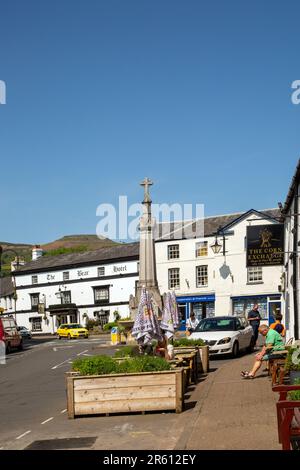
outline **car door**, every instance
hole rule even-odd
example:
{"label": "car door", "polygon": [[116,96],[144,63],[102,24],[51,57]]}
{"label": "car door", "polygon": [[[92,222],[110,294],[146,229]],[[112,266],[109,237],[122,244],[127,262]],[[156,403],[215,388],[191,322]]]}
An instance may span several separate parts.
{"label": "car door", "polygon": [[236,318],[236,325],[238,333],[239,345],[240,349],[246,348],[248,346],[247,343],[247,333],[245,329],[245,326],[240,318]]}

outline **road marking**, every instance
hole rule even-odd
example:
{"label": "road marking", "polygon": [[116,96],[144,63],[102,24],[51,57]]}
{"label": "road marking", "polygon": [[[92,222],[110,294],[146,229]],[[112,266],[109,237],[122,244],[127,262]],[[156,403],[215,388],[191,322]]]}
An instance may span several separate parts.
{"label": "road marking", "polygon": [[61,363],[56,365],[55,366],[51,368],[53,370],[58,368],[58,367],[67,363],[70,363],[70,360],[72,363],[72,358],[70,358]]}
{"label": "road marking", "polygon": [[87,350],[85,350],[81,352],[76,355],[79,356],[84,354],[89,351]]}
{"label": "road marking", "polygon": [[54,417],[51,417],[41,423],[42,425],[45,424],[50,421],[54,419]]}
{"label": "road marking", "polygon": [[16,440],[20,439],[31,432],[31,430],[29,430],[27,431],[16,438]]}
{"label": "road marking", "polygon": [[61,411],[61,414],[65,413],[67,410],[68,409],[65,409]]}

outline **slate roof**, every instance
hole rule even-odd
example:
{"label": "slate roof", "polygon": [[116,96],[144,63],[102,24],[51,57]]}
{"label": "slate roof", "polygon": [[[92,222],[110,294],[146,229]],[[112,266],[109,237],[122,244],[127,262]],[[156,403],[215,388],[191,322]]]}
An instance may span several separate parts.
{"label": "slate roof", "polygon": [[236,223],[241,218],[247,217],[247,214],[254,212],[262,217],[270,218],[278,220],[280,219],[280,209],[269,209],[258,211],[251,209],[249,211],[225,215],[207,217],[198,221],[196,225],[196,221],[190,221],[176,222],[169,224],[159,224],[156,228],[155,237],[155,241],[172,240],[185,238],[206,237],[215,235],[220,227],[229,229],[231,224]]}
{"label": "slate roof", "polygon": [[[96,250],[79,253],[72,253],[55,256],[44,256],[28,263],[14,271],[14,275],[51,270],[56,270],[62,268],[66,269],[88,265],[104,264],[110,262],[116,262],[124,260],[133,259],[139,260],[139,242],[134,243],[127,243],[103,248]],[[217,216],[208,217],[197,222],[193,221],[175,222],[171,224],[162,223],[157,225],[154,234],[155,241],[161,241],[200,237],[206,237],[214,235],[220,227],[229,229],[230,225],[242,218],[249,216],[253,211],[263,217],[279,219],[280,215],[279,209],[269,209],[261,211],[256,211],[252,209],[246,212]]]}
{"label": "slate roof", "polygon": [[300,179],[300,160],[299,158],[298,163],[295,172],[290,185],[286,199],[282,210],[283,214],[287,213],[293,200],[295,194],[296,188],[299,183]]}
{"label": "slate roof", "polygon": [[139,253],[139,243],[123,244],[102,248],[97,250],[81,252],[82,253],[72,253],[55,256],[43,256],[34,261],[27,263],[14,272],[15,275],[22,274],[26,272],[34,272],[64,268],[88,265],[89,264],[98,264],[110,261],[112,262],[124,259],[138,259]]}
{"label": "slate roof", "polygon": [[6,296],[13,295],[14,291],[14,287],[11,276],[7,276],[7,277],[0,278],[0,297],[4,297]]}

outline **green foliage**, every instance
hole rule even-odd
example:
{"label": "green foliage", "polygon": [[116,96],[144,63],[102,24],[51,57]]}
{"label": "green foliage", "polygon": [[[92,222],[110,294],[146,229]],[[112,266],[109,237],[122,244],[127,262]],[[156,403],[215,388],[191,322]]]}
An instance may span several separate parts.
{"label": "green foliage", "polygon": [[98,327],[100,323],[99,320],[88,319],[86,322],[86,327],[88,330],[92,330],[95,328],[93,327]]}
{"label": "green foliage", "polygon": [[118,326],[117,322],[112,322],[108,323],[103,326],[103,330],[106,331],[110,331],[113,327],[117,327]]}
{"label": "green foliage", "polygon": [[288,349],[288,352],[285,365],[285,370],[288,371],[294,370],[295,371],[300,371],[300,360],[297,365],[297,363],[293,362],[293,355],[295,351],[298,351],[298,359],[300,359],[300,352],[299,347],[295,346],[293,346]]}
{"label": "green foliage", "polygon": [[204,346],[205,344],[203,340],[201,339],[195,339],[181,338],[173,341],[175,342],[173,342],[174,347],[187,346],[191,347],[196,346]]}
{"label": "green foliage", "polygon": [[[290,391],[288,394],[288,399],[294,401],[300,401],[300,390],[296,390],[294,391]],[[295,379],[293,386],[294,385],[300,385],[300,378]]]}
{"label": "green foliage", "polygon": [[132,346],[128,345],[126,346],[125,346],[115,352],[114,357],[118,358],[125,357],[131,357],[140,355],[138,346]]}
{"label": "green foliage", "polygon": [[159,357],[149,356],[131,357],[119,363],[109,356],[95,356],[90,358],[81,358],[74,361],[72,365],[72,370],[78,372],[82,375],[101,375],[119,373],[129,373],[146,372],[170,370],[172,366],[164,359]]}
{"label": "green foliage", "polygon": [[115,322],[119,321],[121,318],[120,314],[119,314],[118,310],[116,310],[113,312],[114,320]]}
{"label": "green foliage", "polygon": [[44,256],[55,256],[63,254],[76,253],[87,251],[88,251],[88,247],[85,245],[79,245],[81,246],[73,247],[68,247],[70,248],[63,247],[51,250],[48,251],[44,253]]}

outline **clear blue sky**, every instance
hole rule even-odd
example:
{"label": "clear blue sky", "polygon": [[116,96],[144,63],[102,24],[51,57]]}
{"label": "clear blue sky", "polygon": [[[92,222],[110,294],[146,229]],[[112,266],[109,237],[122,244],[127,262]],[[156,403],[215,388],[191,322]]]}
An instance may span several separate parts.
{"label": "clear blue sky", "polygon": [[299,33],[300,1],[179,0],[0,0],[0,78],[7,84],[7,105],[0,105],[0,152],[1,166],[0,205],[0,240],[15,242],[47,242],[67,234],[94,233],[97,222],[96,208],[101,202],[115,203],[119,194],[128,194],[130,203],[141,201],[142,193],[138,183],[146,174],[156,182],[152,192],[154,202],[204,203],[206,215],[218,214],[277,206],[277,201],[284,201],[300,152],[300,106],[291,104],[291,83],[300,78]]}

